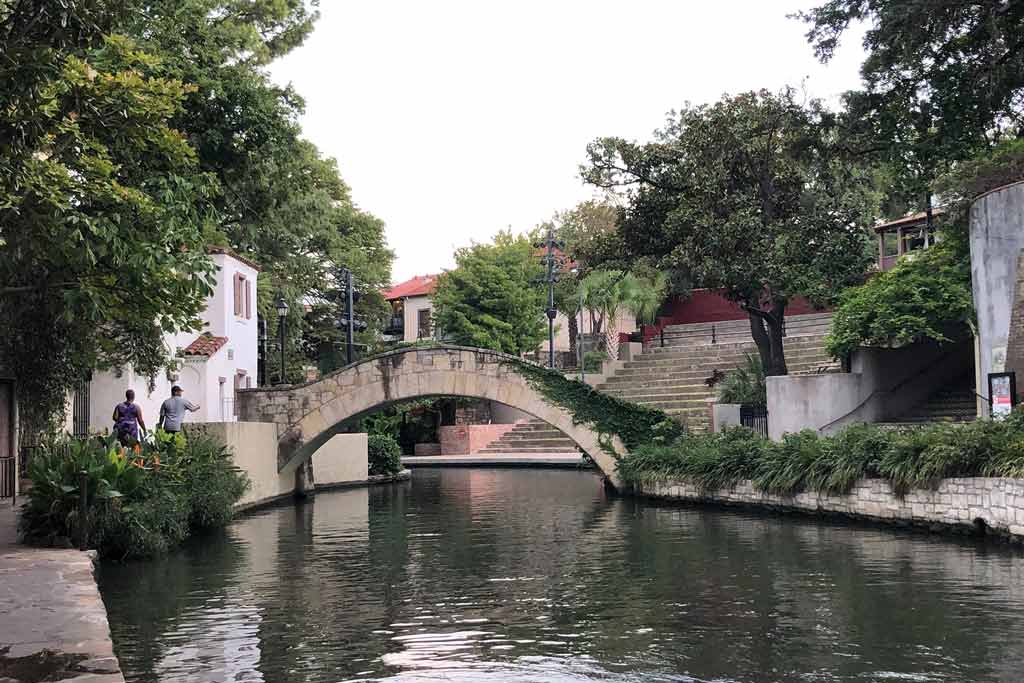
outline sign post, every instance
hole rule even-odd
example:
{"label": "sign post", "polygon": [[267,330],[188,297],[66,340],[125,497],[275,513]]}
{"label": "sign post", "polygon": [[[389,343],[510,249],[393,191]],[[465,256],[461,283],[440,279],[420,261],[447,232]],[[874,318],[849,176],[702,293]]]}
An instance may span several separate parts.
{"label": "sign post", "polygon": [[1002,419],[1009,415],[1017,403],[1015,372],[1003,372],[1001,373],[989,373],[988,378],[988,383],[990,402],[990,414],[993,419]]}

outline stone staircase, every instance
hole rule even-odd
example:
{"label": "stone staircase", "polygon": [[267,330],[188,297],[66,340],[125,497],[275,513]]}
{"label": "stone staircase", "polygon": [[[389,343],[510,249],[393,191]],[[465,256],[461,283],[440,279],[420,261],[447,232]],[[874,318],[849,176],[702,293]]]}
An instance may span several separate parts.
{"label": "stone staircase", "polygon": [[919,426],[938,423],[965,423],[977,419],[977,405],[973,387],[973,375],[968,375],[934,393],[927,399],[910,411],[894,420],[883,422],[881,426],[893,428]]}
{"label": "stone staircase", "polygon": [[578,450],[575,443],[556,428],[540,420],[532,419],[517,424],[514,428],[478,452],[483,455],[492,454],[554,454],[577,453]]}
{"label": "stone staircase", "polygon": [[[707,380],[718,371],[723,373],[746,364],[746,354],[757,355],[756,347],[750,338],[749,321],[727,321],[714,324],[714,343],[712,343],[712,324],[679,325],[667,328],[663,347],[661,337],[656,337],[641,355],[634,360],[625,362],[622,369],[596,388],[606,393],[633,402],[661,409],[678,419],[694,432],[707,431],[710,421],[708,400],[715,396],[715,387],[708,387]],[[815,314],[808,316],[796,316],[787,323],[787,336],[784,341],[787,364],[791,374],[806,374],[839,371],[839,366],[824,350],[823,341],[830,319],[830,314]]]}

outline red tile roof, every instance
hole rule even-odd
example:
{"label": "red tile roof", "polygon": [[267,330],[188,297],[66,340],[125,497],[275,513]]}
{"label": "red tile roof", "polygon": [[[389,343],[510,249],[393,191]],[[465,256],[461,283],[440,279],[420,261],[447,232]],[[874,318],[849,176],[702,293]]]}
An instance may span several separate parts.
{"label": "red tile roof", "polygon": [[188,356],[201,356],[210,357],[228,342],[228,337],[220,337],[214,336],[209,333],[204,333],[195,339],[189,346],[184,349],[184,354]]}
{"label": "red tile roof", "polygon": [[389,301],[409,297],[431,295],[435,291],[438,275],[436,274],[431,275],[415,276],[411,279],[393,286],[384,292],[385,299]]}

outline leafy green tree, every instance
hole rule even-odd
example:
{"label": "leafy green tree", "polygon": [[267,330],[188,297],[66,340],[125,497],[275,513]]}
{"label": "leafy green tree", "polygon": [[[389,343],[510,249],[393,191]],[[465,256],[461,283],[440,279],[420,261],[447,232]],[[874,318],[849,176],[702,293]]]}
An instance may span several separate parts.
{"label": "leafy green tree", "polygon": [[713,105],[689,106],[674,114],[652,143],[639,144],[616,138],[602,138],[591,144],[585,178],[595,185],[622,193],[626,206],[620,228],[627,256],[654,257],[664,266],[686,270],[703,286],[719,288],[749,314],[752,334],[768,376],[787,373],[783,347],[783,326],[786,307],[791,298],[800,295],[825,304],[846,286],[862,279],[873,257],[867,230],[877,201],[871,174],[844,161],[835,119],[819,102],[797,103],[791,90],[778,94],[762,91],[727,97]]}
{"label": "leafy green tree", "polygon": [[821,61],[830,61],[849,26],[865,21],[870,26],[862,43],[868,55],[861,69],[865,87],[847,95],[852,151],[880,160],[887,166],[894,184],[893,194],[919,206],[928,194],[930,183],[958,161],[966,159],[1001,138],[1021,135],[1024,117],[1024,3],[1013,0],[910,2],[903,0],[828,0],[813,10],[797,15],[810,25],[807,37]]}
{"label": "leafy green tree", "polygon": [[539,282],[543,273],[540,261],[535,257],[532,242],[523,235],[514,236],[508,230],[497,234],[491,244],[477,244],[456,250],[456,268],[441,275],[433,298],[435,324],[445,337],[459,344],[491,349],[516,355],[537,349],[546,338],[546,295]]}
{"label": "leafy green tree", "polygon": [[948,342],[967,334],[974,321],[974,313],[969,259],[964,259],[955,239],[945,239],[910,258],[904,258],[890,270],[876,275],[863,285],[848,289],[840,297],[826,341],[826,349],[837,358],[847,357],[859,346],[901,346],[925,340]]}
{"label": "leafy green tree", "polygon": [[0,339],[0,364],[17,376],[26,417],[34,422],[61,415],[66,390],[95,367],[132,363],[142,372],[154,372],[165,361],[160,332],[194,325],[210,286],[211,265],[205,250],[205,233],[212,221],[212,180],[199,166],[193,147],[170,125],[191,87],[162,73],[159,60],[125,37],[105,32],[117,16],[117,3],[0,3],[0,72],[5,86],[0,96],[0,313],[6,327]]}
{"label": "leafy green tree", "polygon": [[[164,71],[195,86],[174,122],[196,149],[200,166],[218,180],[214,201],[218,214],[216,241],[254,258],[263,268],[258,305],[260,314],[270,321],[271,338],[277,339],[276,297],[283,295],[290,305],[287,334],[290,381],[302,378],[302,360],[315,363],[326,358],[330,370],[344,354],[339,323],[345,312],[340,273],[345,267],[351,270],[363,295],[355,313],[371,327],[358,335],[360,344],[372,344],[386,313],[380,291],[388,285],[393,254],[387,247],[382,221],[356,207],[333,159],[323,158],[314,145],[302,138],[298,120],[305,103],[292,88],[275,86],[264,69],[265,65],[300,45],[313,29],[316,4],[297,0],[168,0],[146,4],[125,20],[125,29],[161,57]],[[276,380],[277,364],[272,364],[272,379]]]}

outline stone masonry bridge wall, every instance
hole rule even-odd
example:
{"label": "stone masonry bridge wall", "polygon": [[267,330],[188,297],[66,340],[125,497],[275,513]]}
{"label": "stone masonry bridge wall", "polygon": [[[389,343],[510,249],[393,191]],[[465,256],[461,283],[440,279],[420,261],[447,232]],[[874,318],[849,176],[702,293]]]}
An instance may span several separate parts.
{"label": "stone masonry bridge wall", "polygon": [[[278,470],[283,473],[300,468],[331,436],[346,430],[360,417],[393,403],[422,397],[457,396],[492,400],[518,409],[550,424],[562,431],[592,458],[611,484],[618,486],[615,458],[603,449],[599,433],[585,424],[576,424],[568,411],[548,403],[513,366],[519,359],[492,351],[456,346],[400,349],[353,364],[308,384],[241,390],[238,395],[239,420],[276,423],[278,430]],[[625,449],[620,439],[613,437],[610,442],[617,454],[625,454]]]}

